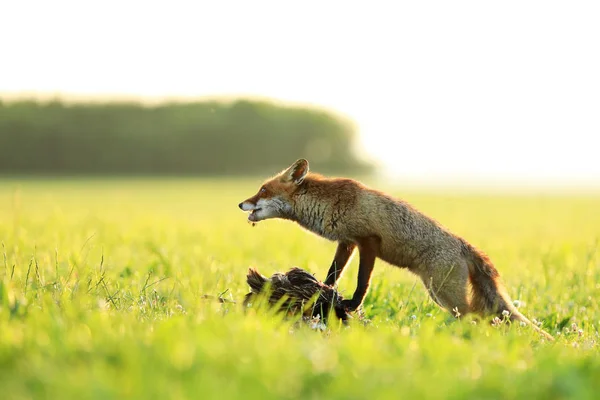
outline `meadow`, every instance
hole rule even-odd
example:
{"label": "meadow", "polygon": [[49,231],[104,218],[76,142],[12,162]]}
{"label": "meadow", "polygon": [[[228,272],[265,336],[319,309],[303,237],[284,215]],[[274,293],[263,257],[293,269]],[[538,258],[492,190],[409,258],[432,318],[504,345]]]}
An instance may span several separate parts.
{"label": "meadow", "polygon": [[[92,399],[137,398],[144,399],[215,398],[276,399],[443,398],[546,398],[597,398],[600,387],[599,327],[600,323],[600,194],[485,194],[396,188],[391,190],[489,254],[520,310],[557,338],[553,344],[545,341],[528,326],[489,323],[468,317],[454,318],[430,301],[421,283],[408,272],[377,261],[372,286],[364,305],[363,316],[354,318],[347,328],[334,321],[324,330],[256,308],[244,309],[240,303],[248,289],[244,278],[250,266],[267,275],[299,265],[323,279],[332,259],[336,246],[285,221],[264,221],[252,227],[236,204],[255,193],[262,179],[228,180],[192,179],[36,180],[2,179],[0,187],[0,399]],[[341,279],[339,289],[348,296],[354,291],[358,261],[356,257]],[[214,296],[232,301],[220,304]]]}

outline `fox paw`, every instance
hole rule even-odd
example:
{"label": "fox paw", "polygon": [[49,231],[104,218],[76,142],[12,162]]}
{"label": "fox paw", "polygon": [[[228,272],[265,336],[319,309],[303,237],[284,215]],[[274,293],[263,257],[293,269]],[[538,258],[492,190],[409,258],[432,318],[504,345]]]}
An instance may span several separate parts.
{"label": "fox paw", "polygon": [[343,308],[346,312],[352,312],[358,309],[360,305],[361,304],[351,299],[349,300],[342,300],[341,304]]}

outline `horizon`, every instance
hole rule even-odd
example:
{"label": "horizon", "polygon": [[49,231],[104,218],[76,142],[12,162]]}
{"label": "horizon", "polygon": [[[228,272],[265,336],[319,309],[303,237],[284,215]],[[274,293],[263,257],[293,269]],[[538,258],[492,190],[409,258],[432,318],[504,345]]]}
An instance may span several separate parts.
{"label": "horizon", "polygon": [[[83,6],[71,0],[60,0],[51,5],[41,4],[35,16],[24,2],[11,4],[0,19],[0,33],[12,38],[5,53],[18,61],[3,65],[5,80],[0,80],[0,96],[95,98],[133,98],[152,102],[157,99],[252,98],[324,108],[351,119],[356,124],[364,154],[380,161],[385,176],[442,184],[448,182],[536,185],[600,186],[600,119],[597,114],[600,107],[600,54],[592,50],[600,45],[599,6],[593,2],[566,5],[537,2],[507,6],[469,2],[457,4],[384,4],[381,9],[337,2],[322,4],[311,1],[298,8],[264,0],[251,5],[229,1],[204,6],[191,2],[149,4],[134,1],[123,4],[112,1]],[[318,14],[307,4],[320,7]]]}

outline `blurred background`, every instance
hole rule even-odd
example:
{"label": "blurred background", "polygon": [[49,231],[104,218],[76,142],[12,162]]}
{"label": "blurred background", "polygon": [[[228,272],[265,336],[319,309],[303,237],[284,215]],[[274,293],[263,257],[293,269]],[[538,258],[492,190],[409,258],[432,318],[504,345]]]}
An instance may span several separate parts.
{"label": "blurred background", "polygon": [[0,174],[7,176],[140,175],[240,176],[275,173],[299,157],[308,158],[314,171],[338,174],[374,174],[401,184],[493,186],[497,185],[581,187],[600,187],[599,145],[600,141],[600,7],[594,2],[561,3],[547,2],[484,3],[480,2],[305,2],[293,4],[260,0],[251,2],[141,1],[58,1],[12,1],[1,6],[2,61],[0,65]]}

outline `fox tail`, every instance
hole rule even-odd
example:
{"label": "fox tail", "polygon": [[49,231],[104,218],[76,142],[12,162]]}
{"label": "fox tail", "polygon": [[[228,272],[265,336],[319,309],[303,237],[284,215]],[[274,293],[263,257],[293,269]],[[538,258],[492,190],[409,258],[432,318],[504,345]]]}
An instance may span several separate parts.
{"label": "fox tail", "polygon": [[486,255],[469,245],[464,248],[469,260],[469,273],[472,289],[472,294],[471,307],[472,311],[482,315],[495,315],[502,318],[507,310],[510,320],[523,322],[529,325],[550,341],[555,340],[551,335],[534,324],[526,317],[517,310],[507,293],[505,288],[502,283],[498,272]]}

